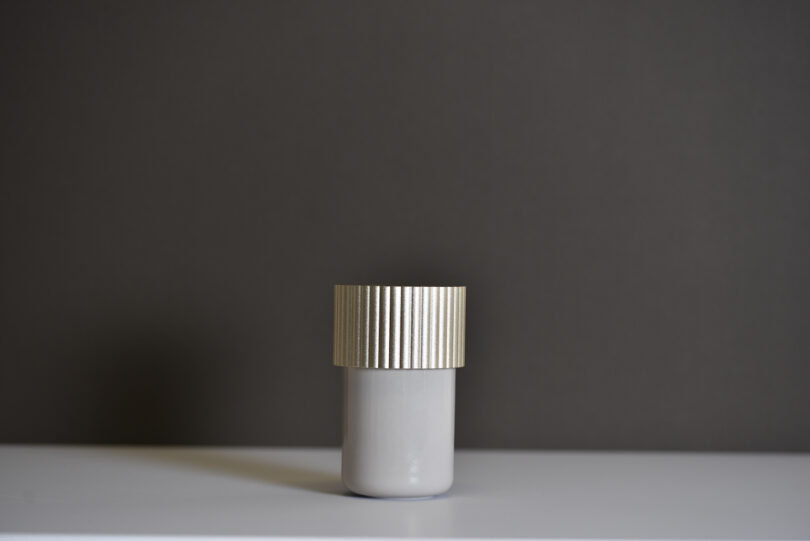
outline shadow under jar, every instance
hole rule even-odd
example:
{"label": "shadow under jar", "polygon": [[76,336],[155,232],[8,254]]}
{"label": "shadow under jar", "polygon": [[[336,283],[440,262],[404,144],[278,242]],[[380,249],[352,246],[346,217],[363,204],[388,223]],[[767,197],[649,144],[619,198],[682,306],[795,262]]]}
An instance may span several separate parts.
{"label": "shadow under jar", "polygon": [[426,498],[446,492],[453,482],[455,370],[464,365],[466,287],[415,286],[336,285],[335,293],[334,364],[343,368],[343,423],[342,480],[348,489],[362,495],[384,498]]}

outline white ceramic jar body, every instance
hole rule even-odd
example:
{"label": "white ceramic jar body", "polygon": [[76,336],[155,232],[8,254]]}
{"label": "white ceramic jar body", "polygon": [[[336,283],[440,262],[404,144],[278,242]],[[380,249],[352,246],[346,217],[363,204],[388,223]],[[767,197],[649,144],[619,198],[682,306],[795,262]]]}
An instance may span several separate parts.
{"label": "white ceramic jar body", "polygon": [[453,483],[455,369],[388,370],[343,367],[343,433],[342,478],[348,490],[363,495],[386,498],[419,498],[437,495],[446,492]]}

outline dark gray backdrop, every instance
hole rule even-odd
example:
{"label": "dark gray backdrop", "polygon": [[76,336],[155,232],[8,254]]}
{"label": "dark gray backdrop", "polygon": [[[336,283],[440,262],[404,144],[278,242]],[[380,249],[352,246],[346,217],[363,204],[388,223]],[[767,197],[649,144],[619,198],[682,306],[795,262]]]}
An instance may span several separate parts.
{"label": "dark gray backdrop", "polygon": [[457,445],[481,447],[810,450],[810,2],[28,2],[0,3],[1,268],[0,281],[0,440],[8,442],[74,442],[338,445],[340,425],[340,373],[330,365],[333,283],[463,284],[468,286],[468,366],[458,373]]}

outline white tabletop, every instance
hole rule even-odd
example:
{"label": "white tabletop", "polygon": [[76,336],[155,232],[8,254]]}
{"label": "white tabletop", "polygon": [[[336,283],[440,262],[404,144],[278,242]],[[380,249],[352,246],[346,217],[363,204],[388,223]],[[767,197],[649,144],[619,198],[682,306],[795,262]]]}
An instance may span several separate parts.
{"label": "white tabletop", "polygon": [[268,449],[0,446],[0,540],[29,540],[47,533],[49,540],[93,534],[109,537],[130,536],[260,537],[331,538],[372,537],[612,539],[810,539],[810,455],[581,452],[457,451],[455,487],[445,496],[423,501],[386,501],[348,495],[339,482],[339,450],[329,449]]}

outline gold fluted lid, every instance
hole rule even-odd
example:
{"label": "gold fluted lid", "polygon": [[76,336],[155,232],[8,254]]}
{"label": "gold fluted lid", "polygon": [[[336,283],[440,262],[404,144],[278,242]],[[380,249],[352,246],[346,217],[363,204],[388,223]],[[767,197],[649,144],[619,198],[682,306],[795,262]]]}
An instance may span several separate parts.
{"label": "gold fluted lid", "polygon": [[466,287],[428,286],[341,285],[334,287],[334,364],[343,367],[388,369],[430,369],[459,368],[464,366]]}

